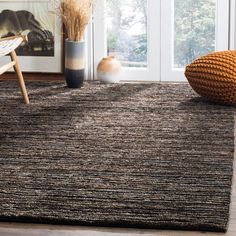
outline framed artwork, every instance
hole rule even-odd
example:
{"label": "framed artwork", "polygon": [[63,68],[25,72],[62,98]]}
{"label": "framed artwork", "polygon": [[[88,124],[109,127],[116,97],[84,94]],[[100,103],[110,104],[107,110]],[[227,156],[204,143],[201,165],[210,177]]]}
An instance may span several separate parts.
{"label": "framed artwork", "polygon": [[[22,71],[27,72],[56,73],[63,73],[63,68],[62,63],[63,47],[62,24],[59,18],[55,13],[53,7],[52,0],[0,0],[0,38],[17,35],[27,35],[28,38],[28,42],[21,45],[16,51],[21,64]],[[11,60],[8,57],[0,58],[4,62]]]}

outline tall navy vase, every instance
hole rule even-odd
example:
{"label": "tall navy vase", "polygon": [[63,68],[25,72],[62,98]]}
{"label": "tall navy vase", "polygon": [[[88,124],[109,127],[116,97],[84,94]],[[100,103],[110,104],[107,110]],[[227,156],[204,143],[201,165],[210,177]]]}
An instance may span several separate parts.
{"label": "tall navy vase", "polygon": [[67,85],[70,88],[79,88],[83,85],[85,77],[85,43],[81,42],[66,40],[65,43],[65,77]]}

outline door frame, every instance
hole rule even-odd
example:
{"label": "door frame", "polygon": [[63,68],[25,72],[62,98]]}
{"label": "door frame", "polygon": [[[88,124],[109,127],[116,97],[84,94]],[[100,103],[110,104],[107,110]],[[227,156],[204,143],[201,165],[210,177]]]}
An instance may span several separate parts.
{"label": "door frame", "polygon": [[229,41],[230,48],[228,49],[232,50],[236,50],[236,0],[230,0],[230,26],[229,35],[230,33],[229,37],[230,43]]}
{"label": "door frame", "polygon": [[[148,51],[147,55],[148,67],[146,68],[129,68],[127,67],[122,69],[121,80],[122,82],[129,81],[141,81],[145,82],[147,81],[151,81],[155,82],[160,81],[160,57],[155,55],[160,55],[160,30],[161,26],[160,17],[161,12],[160,5],[160,1],[154,0],[147,0],[148,8],[148,41]],[[95,8],[94,15],[93,27],[94,33],[94,65],[93,69],[96,73],[96,69],[99,62],[106,54],[107,47],[106,30],[105,11],[104,13],[105,5],[105,0],[100,0]],[[97,78],[94,72],[95,79]]]}
{"label": "door frame", "polygon": [[[188,82],[183,76],[183,70],[180,69],[177,74],[171,76],[164,72],[168,66],[165,61],[164,52],[168,46],[163,44],[166,40],[167,32],[165,36],[162,31],[165,25],[161,19],[163,14],[163,10],[167,11],[171,10],[162,6],[169,0],[148,0],[150,9],[149,20],[152,20],[149,25],[151,26],[147,31],[153,30],[153,39],[149,46],[149,49],[151,44],[155,51],[150,58],[150,51],[148,54],[149,61],[154,69],[148,70],[138,68],[130,69],[124,69],[121,76],[123,77],[122,82],[156,82],[160,81],[167,82]],[[98,63],[106,54],[106,30],[104,12],[105,0],[99,0],[99,2],[94,10],[93,19],[89,27],[88,34],[88,63],[87,78],[93,80],[97,80],[96,71]],[[218,35],[224,32],[228,36],[223,40],[223,44],[229,45],[226,48],[219,45],[218,50],[232,49],[236,49],[236,0],[217,0],[218,9],[228,9],[227,14],[223,16],[224,20],[228,19],[226,23],[227,27],[219,18],[218,22],[222,30],[217,31]],[[153,20],[158,16],[160,17],[157,21]],[[152,14],[156,17],[151,18]],[[179,81],[175,79],[179,77]],[[150,38],[150,33],[147,38]],[[156,9],[160,9],[157,12]]]}
{"label": "door frame", "polygon": [[[162,49],[161,54],[161,81],[170,82],[188,82],[184,75],[184,69],[178,68],[173,68],[174,44],[173,33],[174,9],[174,0],[163,0],[161,6],[162,11],[161,20],[162,18],[161,33],[162,31],[161,38]],[[216,0],[217,5],[216,20],[216,51],[221,51],[229,49],[229,15],[230,4],[229,6],[230,0]],[[227,35],[223,37],[222,35]]]}

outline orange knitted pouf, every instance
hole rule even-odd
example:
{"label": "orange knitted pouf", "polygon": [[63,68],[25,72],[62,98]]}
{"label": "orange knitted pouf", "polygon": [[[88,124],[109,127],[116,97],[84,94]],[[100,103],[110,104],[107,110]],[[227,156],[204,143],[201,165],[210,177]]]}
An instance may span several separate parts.
{"label": "orange knitted pouf", "polygon": [[200,58],[196,60],[191,64],[186,67],[185,74],[192,88],[200,95],[213,101],[229,104],[236,104],[236,51],[223,51],[209,54]]}

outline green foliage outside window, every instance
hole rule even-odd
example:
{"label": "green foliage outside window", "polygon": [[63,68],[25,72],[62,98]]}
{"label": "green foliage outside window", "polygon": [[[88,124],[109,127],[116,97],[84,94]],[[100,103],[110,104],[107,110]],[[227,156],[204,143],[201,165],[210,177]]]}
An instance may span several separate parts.
{"label": "green foliage outside window", "polygon": [[[216,14],[216,0],[174,0],[174,37],[173,66],[177,68],[183,68],[193,60],[202,55],[215,50],[215,34],[216,30],[215,26]],[[147,26],[148,22],[147,11],[148,0],[107,0],[107,5],[108,33],[108,54],[114,54],[122,61],[127,63],[125,65],[132,66],[146,66],[147,60],[147,49],[148,45],[147,40]]]}
{"label": "green foliage outside window", "polygon": [[202,55],[206,54],[215,50],[215,36],[216,4],[216,0],[175,0],[175,28],[174,39],[175,37],[174,46],[174,63],[175,67],[180,68],[184,67],[195,59]]}

